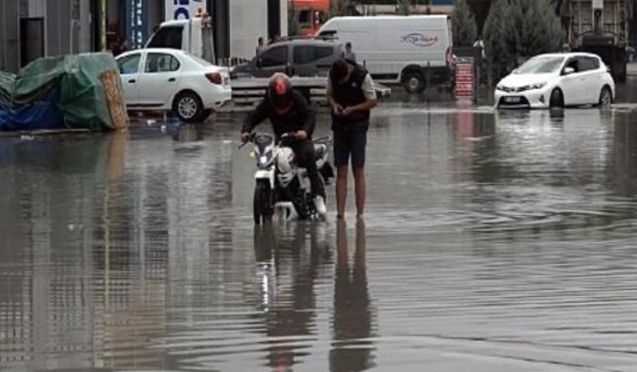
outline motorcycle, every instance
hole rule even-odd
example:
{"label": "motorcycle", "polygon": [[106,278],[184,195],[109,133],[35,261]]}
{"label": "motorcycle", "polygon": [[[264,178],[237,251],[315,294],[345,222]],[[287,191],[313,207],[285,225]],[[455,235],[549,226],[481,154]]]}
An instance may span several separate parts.
{"label": "motorcycle", "polygon": [[[255,175],[256,183],[253,202],[253,212],[255,224],[265,223],[271,220],[275,212],[281,212],[285,221],[309,219],[316,219],[320,217],[317,212],[314,200],[311,196],[311,184],[305,168],[299,167],[296,161],[294,152],[289,146],[296,138],[294,133],[286,133],[282,135],[280,143],[276,144],[273,136],[266,134],[260,134],[252,133],[248,141],[255,145],[250,155],[257,160],[257,169]],[[328,158],[329,143],[333,140],[329,135],[313,141],[319,177],[326,185],[335,176]]]}

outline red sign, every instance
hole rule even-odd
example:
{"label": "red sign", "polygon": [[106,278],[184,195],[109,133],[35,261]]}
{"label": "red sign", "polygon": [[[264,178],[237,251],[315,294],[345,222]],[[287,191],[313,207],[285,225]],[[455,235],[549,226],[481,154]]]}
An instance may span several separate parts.
{"label": "red sign", "polygon": [[474,72],[473,58],[462,57],[457,59],[455,67],[455,94],[457,99],[468,99],[473,100],[475,91],[474,88],[475,83]]}

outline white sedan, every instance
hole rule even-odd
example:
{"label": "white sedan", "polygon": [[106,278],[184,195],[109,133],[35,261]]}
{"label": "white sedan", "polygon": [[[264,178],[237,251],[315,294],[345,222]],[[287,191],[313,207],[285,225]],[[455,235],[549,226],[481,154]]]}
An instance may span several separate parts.
{"label": "white sedan", "polygon": [[216,66],[198,57],[181,50],[158,48],[151,48],[129,51],[117,56],[116,60],[119,67],[126,105],[129,110],[171,111],[179,117],[182,121],[189,122],[204,120],[211,112],[218,109],[233,98],[228,68]]}
{"label": "white sedan", "polygon": [[591,105],[598,105],[604,107],[609,107],[615,99],[615,83],[607,67],[598,55],[587,53],[556,53],[539,55],[530,59],[499,82],[496,87],[494,95],[496,107],[519,107],[544,108]]}

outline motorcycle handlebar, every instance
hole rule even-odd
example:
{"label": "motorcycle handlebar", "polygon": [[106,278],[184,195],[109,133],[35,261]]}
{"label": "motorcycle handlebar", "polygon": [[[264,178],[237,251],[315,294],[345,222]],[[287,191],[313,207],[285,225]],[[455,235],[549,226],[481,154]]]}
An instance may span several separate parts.
{"label": "motorcycle handlebar", "polygon": [[294,132],[288,132],[281,135],[281,140],[295,140],[296,138],[296,133]]}
{"label": "motorcycle handlebar", "polygon": [[254,131],[252,134],[251,132],[247,140],[243,141],[242,142],[238,147],[238,149],[240,149],[248,143],[253,141],[256,135],[256,134]]}
{"label": "motorcycle handlebar", "polygon": [[[296,140],[296,133],[294,132],[288,132],[281,135],[281,141],[292,141]],[[252,132],[254,133],[251,133],[247,140],[242,142],[238,147],[239,150],[249,142],[253,142],[256,136],[256,132]]]}

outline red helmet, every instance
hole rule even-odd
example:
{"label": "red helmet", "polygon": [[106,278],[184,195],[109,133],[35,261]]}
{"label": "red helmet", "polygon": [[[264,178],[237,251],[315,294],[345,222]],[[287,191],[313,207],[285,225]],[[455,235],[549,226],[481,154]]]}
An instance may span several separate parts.
{"label": "red helmet", "polygon": [[283,113],[289,110],[291,106],[292,83],[289,77],[282,73],[276,73],[270,78],[267,91],[267,95],[270,102],[274,109],[279,113]]}

